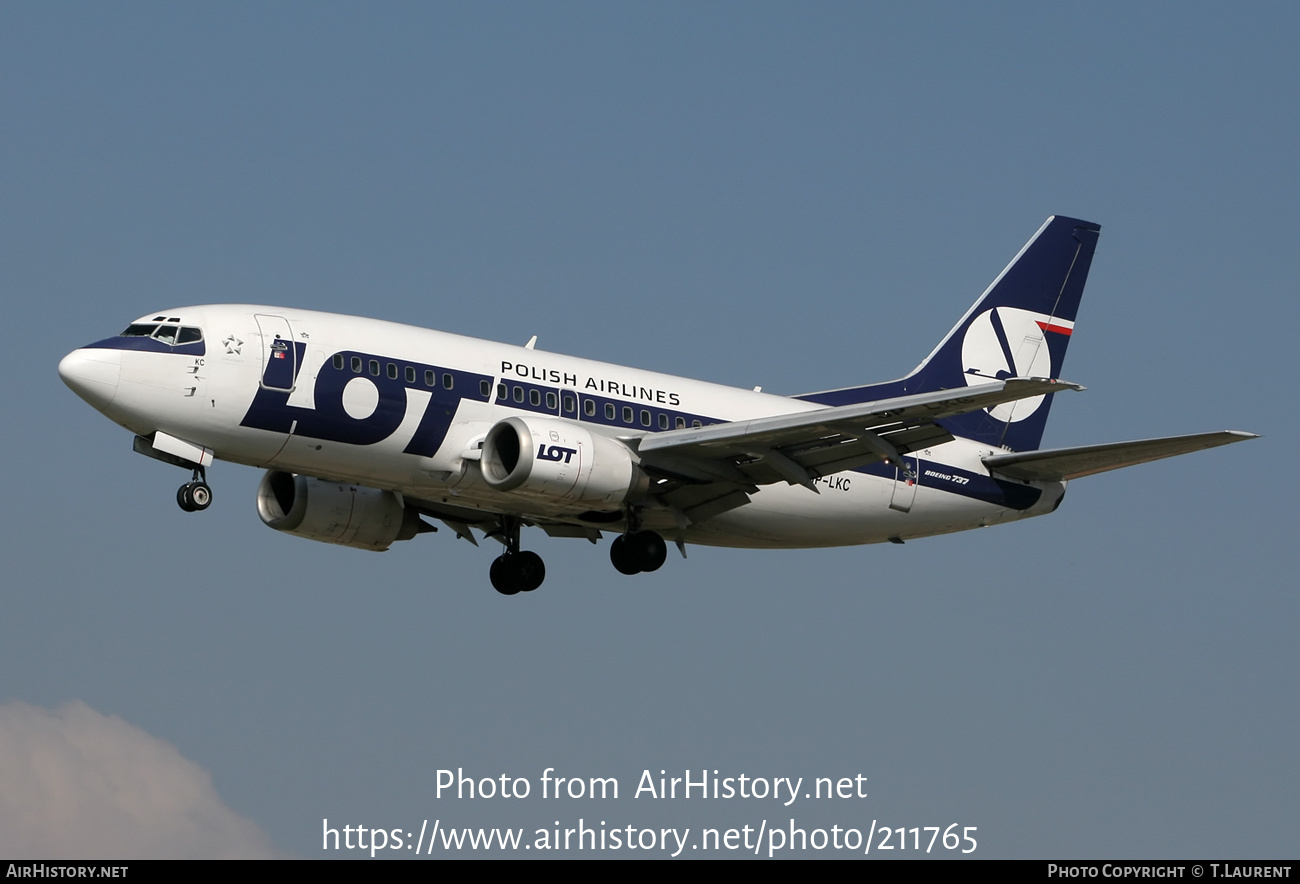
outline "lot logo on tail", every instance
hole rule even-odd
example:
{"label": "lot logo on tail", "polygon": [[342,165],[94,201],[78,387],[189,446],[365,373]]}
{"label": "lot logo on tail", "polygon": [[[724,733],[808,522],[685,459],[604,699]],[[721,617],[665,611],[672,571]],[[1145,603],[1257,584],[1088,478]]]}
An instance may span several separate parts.
{"label": "lot logo on tail", "polygon": [[[1073,322],[1015,307],[1002,306],[985,311],[974,318],[967,327],[962,346],[962,361],[966,383],[973,385],[1014,377],[1054,378],[1052,353],[1053,339],[1063,342],[1072,332]],[[995,419],[1006,422],[1020,421],[1029,417],[1043,404],[1042,396],[1003,404],[985,410]]]}

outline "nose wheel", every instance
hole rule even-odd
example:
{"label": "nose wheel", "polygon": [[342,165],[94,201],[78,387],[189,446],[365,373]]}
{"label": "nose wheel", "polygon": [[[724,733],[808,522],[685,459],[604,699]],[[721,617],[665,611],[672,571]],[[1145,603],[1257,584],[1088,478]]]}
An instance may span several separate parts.
{"label": "nose wheel", "polygon": [[212,492],[210,487],[206,482],[204,471],[202,466],[195,468],[191,481],[181,486],[177,492],[177,503],[184,512],[196,512],[205,510],[210,506],[212,499]]}

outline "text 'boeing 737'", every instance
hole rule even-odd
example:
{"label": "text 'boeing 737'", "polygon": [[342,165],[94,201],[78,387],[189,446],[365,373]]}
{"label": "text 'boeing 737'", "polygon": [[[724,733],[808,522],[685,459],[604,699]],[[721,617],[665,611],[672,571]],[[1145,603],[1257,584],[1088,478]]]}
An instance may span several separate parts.
{"label": "text 'boeing 737'", "polygon": [[204,471],[216,458],[266,469],[257,494],[257,510],[267,526],[305,538],[375,551],[434,529],[431,518],[476,544],[475,529],[505,546],[490,570],[492,586],[506,595],[537,589],[546,574],[541,557],[520,547],[523,526],[595,542],[611,533],[610,559],[624,575],[656,571],[665,561],[668,541],[736,547],[795,548],[896,542],[1054,512],[1073,478],[1247,439],[1250,433],[1231,431],[1038,451],[1055,393],[1084,389],[1059,378],[1100,229],[1093,223],[1057,216],[1047,221],[918,368],[898,381],[783,397],[454,335],[381,321],[270,306],[214,305],[162,310],[136,320],[119,334],[70,352],[58,366],[66,385],[109,418],[135,434],[134,450],[192,472],[176,499],[185,512],[204,511],[213,499]]}

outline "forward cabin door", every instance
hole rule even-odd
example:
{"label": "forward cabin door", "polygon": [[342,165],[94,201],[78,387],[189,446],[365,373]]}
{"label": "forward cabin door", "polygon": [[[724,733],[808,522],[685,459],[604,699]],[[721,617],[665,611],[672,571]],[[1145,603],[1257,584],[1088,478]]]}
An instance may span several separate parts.
{"label": "forward cabin door", "polygon": [[254,314],[262,340],[261,352],[263,361],[262,388],[292,392],[298,372],[298,361],[300,357],[300,348],[295,345],[291,329],[287,319],[276,315]]}

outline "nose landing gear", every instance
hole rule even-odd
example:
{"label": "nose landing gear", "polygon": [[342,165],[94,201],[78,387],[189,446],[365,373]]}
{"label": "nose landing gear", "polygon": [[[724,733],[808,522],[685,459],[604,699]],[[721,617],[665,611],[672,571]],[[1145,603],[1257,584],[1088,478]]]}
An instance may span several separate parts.
{"label": "nose landing gear", "polygon": [[195,466],[191,481],[181,486],[177,492],[177,503],[184,512],[194,512],[206,510],[210,506],[212,499],[212,492],[210,487],[206,482],[204,466]]}

